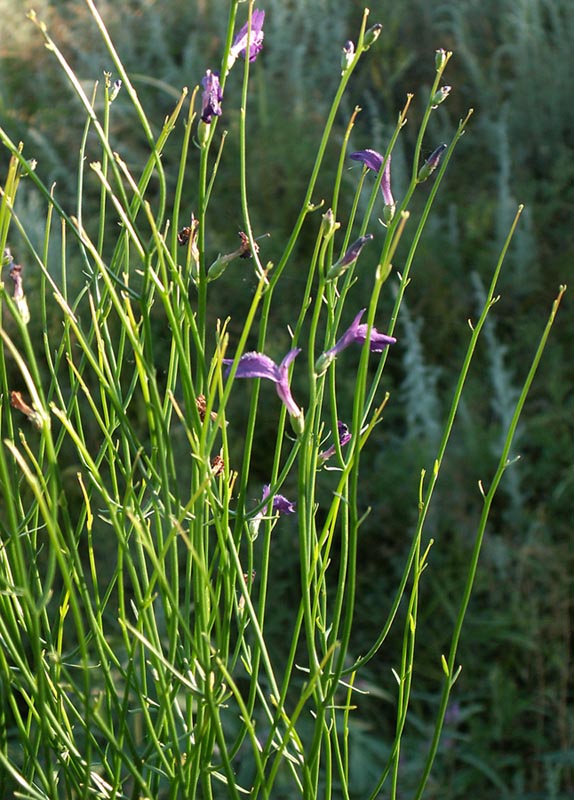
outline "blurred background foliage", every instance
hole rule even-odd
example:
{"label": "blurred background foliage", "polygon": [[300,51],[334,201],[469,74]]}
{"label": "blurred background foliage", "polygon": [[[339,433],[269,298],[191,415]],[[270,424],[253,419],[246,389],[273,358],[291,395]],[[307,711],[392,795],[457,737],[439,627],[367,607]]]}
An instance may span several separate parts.
{"label": "blurred background foliage", "polygon": [[[421,467],[430,468],[468,338],[467,319],[478,317],[484,291],[519,202],[527,205],[503,272],[500,298],[479,351],[426,533],[435,539],[423,585],[413,710],[404,753],[405,775],[415,775],[427,748],[441,677],[440,654],[445,651],[481,507],[477,481],[489,481],[517,395],[559,283],[571,284],[530,398],[515,449],[521,458],[506,474],[484,548],[480,575],[459,652],[463,664],[429,798],[572,798],[574,794],[574,702],[572,682],[573,466],[574,438],[572,290],[574,183],[574,106],[570,101],[574,59],[574,6],[570,0],[406,0],[371,3],[371,22],[384,22],[383,34],[355,73],[315,198],[327,200],[345,125],[356,103],[362,108],[351,137],[351,147],[384,150],[408,91],[416,93],[407,124],[393,154],[394,195],[401,198],[438,46],[455,51],[446,73],[454,91],[432,120],[424,150],[448,140],[470,106],[476,113],[452,161],[416,259],[387,374],[391,398],[374,443],[364,455],[364,499],[371,512],[362,528],[362,565],[355,634],[356,654],[365,652],[387,614],[417,515],[417,489]],[[324,120],[339,78],[341,45],[358,32],[363,6],[355,0],[261,0],[267,12],[264,55],[253,70],[249,102],[249,198],[254,230],[272,235],[261,242],[262,261],[278,261],[301,202]],[[2,126],[38,161],[38,173],[68,211],[74,214],[83,114],[56,63],[25,16],[21,0],[0,0],[0,118]],[[157,132],[185,86],[195,87],[207,67],[218,69],[227,22],[226,0],[100,0],[97,5]],[[363,798],[377,773],[394,726],[392,669],[400,651],[399,628],[362,678],[369,695],[353,722],[355,797]],[[229,130],[212,202],[207,257],[235,249],[241,220],[237,138],[241,69],[230,74],[219,131]],[[35,6],[89,94],[111,64],[88,12],[81,0],[38,1]],[[280,358],[289,346],[288,326],[301,298],[318,221],[310,217],[283,280],[284,306],[275,309],[267,353]],[[286,520],[273,542],[277,555],[272,583],[278,607],[267,629],[280,653],[290,626],[288,599],[297,589],[296,533]],[[249,262],[236,262],[212,288],[212,321],[229,316],[232,347],[256,284]],[[147,157],[146,143],[127,98],[120,94],[112,109],[112,142],[136,175]],[[22,184],[17,211],[34,245],[42,247],[47,209],[33,188]],[[257,498],[270,470],[267,433],[279,410],[271,390],[268,413],[262,414],[252,493]],[[182,125],[164,153],[168,179],[175,186]],[[376,247],[362,257],[356,298],[368,291]],[[194,210],[196,151],[191,153],[183,214]],[[98,217],[96,182],[86,187],[85,218]],[[349,368],[348,387],[339,398],[341,418],[351,410],[354,372]],[[158,365],[170,334],[157,310]],[[383,331],[392,303],[392,278],[376,324]],[[245,406],[238,394],[230,411],[240,434]],[[26,251],[16,232],[10,242],[16,260],[26,264]],[[345,187],[350,198],[360,171],[349,163]],[[28,302],[34,310],[34,274],[25,273]],[[338,364],[340,388],[352,355],[348,350]],[[414,198],[414,220],[428,189],[426,183]],[[59,273],[57,236],[51,248],[55,276]],[[294,386],[294,396],[305,406],[304,383]],[[400,272],[409,231],[394,263]],[[83,280],[80,261],[71,281],[79,287]],[[88,144],[88,160],[100,157],[94,141]],[[344,224],[350,204],[342,201],[339,217]],[[0,171],[4,176],[8,153],[1,152]]]}

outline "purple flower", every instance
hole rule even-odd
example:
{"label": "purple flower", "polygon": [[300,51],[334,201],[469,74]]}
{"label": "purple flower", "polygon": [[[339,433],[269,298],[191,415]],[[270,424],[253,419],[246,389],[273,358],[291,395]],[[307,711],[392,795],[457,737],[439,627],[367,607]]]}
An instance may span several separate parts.
{"label": "purple flower", "polygon": [[[278,366],[271,358],[263,354],[255,352],[247,352],[240,358],[235,375],[236,378],[262,378],[271,380],[275,383],[277,393],[291,416],[298,417],[302,414],[301,410],[296,404],[291,394],[288,375],[288,367],[300,352],[300,348],[291,349]],[[226,373],[227,376],[231,370],[233,359],[223,359],[224,363],[229,367]]]}
{"label": "purple flower", "polygon": [[[385,207],[385,218],[388,223],[391,220],[394,214],[396,204],[391,189],[391,179],[390,175],[391,155],[389,154],[385,164],[381,178],[381,186]],[[366,149],[349,154],[351,159],[362,162],[367,168],[379,174],[385,158],[376,151],[370,149]]]}
{"label": "purple flower", "polygon": [[[359,323],[366,309],[362,309],[357,315],[350,326],[332,348],[322,354],[317,360],[315,367],[315,371],[317,375],[323,374],[339,352],[352,344],[364,344],[366,340],[368,325]],[[370,334],[369,346],[370,352],[382,352],[388,345],[396,343],[396,338],[380,333],[373,327]]]}
{"label": "purple flower", "polygon": [[[295,512],[296,508],[296,504],[290,501],[282,495],[277,494],[273,496],[272,507],[272,512],[276,512],[280,514],[291,514]],[[265,500],[270,494],[270,485],[268,484],[263,487],[262,501]],[[263,516],[268,514],[268,506],[265,506],[262,511]]]}
{"label": "purple flower", "polygon": [[[253,542],[257,538],[262,520],[267,516],[274,513],[280,514],[291,514],[295,512],[296,508],[295,504],[282,495],[276,494],[273,498],[271,510],[269,512],[269,502],[257,513],[250,519],[248,523],[251,538]],[[262,502],[266,500],[270,494],[270,485],[268,484],[263,487]]]}
{"label": "purple flower", "polygon": [[[360,321],[366,309],[362,309],[356,317],[351,325],[337,342],[334,347],[326,351],[325,356],[334,356],[350,345],[355,343],[361,345],[365,343],[367,335],[367,324],[360,324]],[[396,343],[396,338],[380,333],[374,326],[371,330],[369,346],[370,352],[382,352],[388,345]]]}
{"label": "purple flower", "polygon": [[219,74],[208,69],[201,83],[204,88],[202,99],[202,109],[201,120],[207,124],[211,123],[213,115],[218,116],[222,115],[221,103],[223,95],[219,79]]}
{"label": "purple flower", "polygon": [[[338,420],[337,424],[338,428],[339,443],[340,447],[344,446],[352,439],[352,435],[349,431],[348,426],[344,423]],[[336,445],[332,444],[326,451],[319,453],[319,458],[323,461],[327,460],[336,453]]]}
{"label": "purple flower", "polygon": [[238,56],[241,55],[245,58],[247,49],[248,37],[249,39],[249,61],[253,62],[262,49],[264,36],[263,27],[265,15],[265,10],[254,9],[251,18],[251,30],[250,35],[248,23],[245,23],[235,37],[230,50],[227,66],[228,73]]}

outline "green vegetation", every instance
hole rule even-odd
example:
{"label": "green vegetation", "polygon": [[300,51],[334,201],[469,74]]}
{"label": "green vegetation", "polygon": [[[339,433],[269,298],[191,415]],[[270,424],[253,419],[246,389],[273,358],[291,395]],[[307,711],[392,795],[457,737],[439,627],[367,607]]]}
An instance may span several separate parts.
{"label": "green vegetation", "polygon": [[[3,254],[0,325],[0,797],[200,798],[218,797],[320,798],[423,797],[564,800],[574,793],[574,736],[571,668],[574,371],[571,288],[554,322],[563,283],[571,284],[574,120],[569,98],[574,10],[569,0],[375,3],[367,23],[385,25],[373,47],[360,53],[362,6],[354,1],[266,0],[264,51],[248,68],[240,57],[225,79],[222,117],[201,128],[201,77],[220,66],[249,5],[225,0],[37,3],[35,18],[26,19],[18,0],[0,0],[6,35],[0,44],[0,250]],[[302,348],[290,370],[290,388],[306,419],[291,419],[271,382],[228,377],[222,360],[253,349],[278,362],[293,346]],[[368,323],[399,340],[381,354],[350,346],[321,375],[312,368],[319,354],[333,346],[363,306]],[[386,228],[377,182],[347,155],[365,148],[392,153],[392,187],[398,210]],[[231,261],[219,279],[207,282],[209,265],[238,247],[238,232],[260,237],[254,258]],[[351,242],[366,232],[375,234],[355,263],[333,283],[324,276]],[[264,484],[298,504],[296,514],[272,514],[261,493]],[[418,184],[416,170],[442,141],[449,145],[439,169]],[[339,419],[348,423],[353,438],[322,464]],[[341,47],[352,38],[360,55],[341,76]],[[198,217],[198,237],[180,246],[176,234]],[[435,110],[430,98],[445,81],[454,88]],[[436,49],[454,51],[447,64],[435,69]],[[341,228],[328,231],[329,206]]]}

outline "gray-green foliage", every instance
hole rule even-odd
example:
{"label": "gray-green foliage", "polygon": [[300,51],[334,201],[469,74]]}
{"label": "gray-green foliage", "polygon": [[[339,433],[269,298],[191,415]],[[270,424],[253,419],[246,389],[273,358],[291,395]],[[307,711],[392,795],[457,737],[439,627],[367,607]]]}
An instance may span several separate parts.
{"label": "gray-green foliage", "polygon": [[443,424],[443,417],[437,386],[440,375],[439,367],[435,364],[430,364],[429,351],[432,347],[432,340],[422,339],[422,320],[413,320],[405,303],[403,303],[401,319],[401,338],[403,353],[403,362],[404,376],[401,387],[401,397],[407,428],[407,436],[422,441],[425,447],[437,448]]}
{"label": "gray-green foliage", "polygon": [[574,56],[571,44],[574,34],[574,6],[567,0],[508,0],[486,3],[473,0],[463,0],[457,3],[444,3],[437,11],[441,27],[453,37],[458,55],[463,60],[474,89],[481,100],[483,119],[497,119],[502,105],[505,105],[514,157],[522,164],[529,158],[538,158],[545,165],[555,157],[557,149],[571,146],[574,127],[574,109],[571,103],[563,102],[570,92],[570,77],[574,71]]}
{"label": "gray-green foliage", "polygon": [[[508,347],[502,342],[494,321],[488,320],[485,326],[485,339],[488,382],[485,386],[489,396],[491,410],[505,431],[510,424],[518,396],[519,390],[514,384],[514,376],[508,364]],[[510,468],[506,476],[505,487],[511,502],[511,508],[515,524],[520,522],[524,499],[521,484],[520,469]],[[477,273],[472,273],[471,280],[477,302],[477,309],[482,308],[486,298],[486,293],[480,277]],[[523,438],[520,428],[516,436],[514,453],[510,457],[515,458],[515,453],[519,453]],[[492,442],[493,453],[498,452],[501,444],[500,437]]]}

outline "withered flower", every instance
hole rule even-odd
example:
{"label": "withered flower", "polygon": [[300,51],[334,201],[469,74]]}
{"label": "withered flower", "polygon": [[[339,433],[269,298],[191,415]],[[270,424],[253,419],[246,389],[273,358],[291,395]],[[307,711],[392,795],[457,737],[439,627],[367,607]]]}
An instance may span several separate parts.
{"label": "withered flower", "polygon": [[11,406],[24,414],[28,419],[37,429],[41,429],[43,424],[42,416],[24,401],[21,393],[17,391],[10,391],[10,398]]}
{"label": "withered flower", "polygon": [[[207,406],[206,399],[204,394],[200,394],[196,399],[196,405],[201,422],[204,422],[206,413]],[[217,419],[217,414],[212,411],[210,415],[211,420],[214,421]]]}
{"label": "withered flower", "polygon": [[211,462],[211,466],[213,474],[217,477],[223,473],[225,468],[225,464],[224,460],[221,455],[218,455],[213,458]]}

